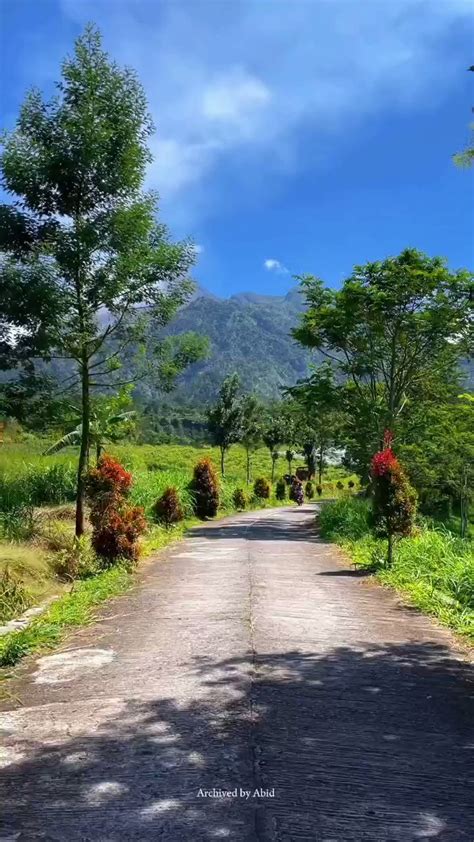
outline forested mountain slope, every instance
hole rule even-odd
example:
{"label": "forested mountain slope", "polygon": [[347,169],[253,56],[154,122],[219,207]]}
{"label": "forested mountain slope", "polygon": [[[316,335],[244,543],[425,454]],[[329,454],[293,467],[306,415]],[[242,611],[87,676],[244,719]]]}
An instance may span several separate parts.
{"label": "forested mountain slope", "polygon": [[[296,326],[302,306],[301,296],[297,290],[292,290],[285,296],[265,296],[252,293],[242,293],[223,300],[204,290],[198,290],[193,299],[180,311],[167,332],[175,334],[193,330],[210,338],[210,355],[206,361],[192,366],[181,379],[173,395],[173,402],[203,404],[212,399],[225,376],[235,371],[239,373],[245,390],[254,390],[263,398],[278,397],[281,386],[291,385],[307,374],[310,357],[291,337],[291,329]],[[150,399],[153,390],[147,383],[140,387],[143,398]]]}

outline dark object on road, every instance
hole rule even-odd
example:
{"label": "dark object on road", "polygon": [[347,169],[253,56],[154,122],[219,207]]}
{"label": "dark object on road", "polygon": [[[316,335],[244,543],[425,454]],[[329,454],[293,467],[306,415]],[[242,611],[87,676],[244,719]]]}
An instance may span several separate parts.
{"label": "dark object on road", "polygon": [[304,496],[303,487],[301,481],[295,477],[293,480],[290,490],[290,499],[294,501],[299,506],[303,505],[304,500]]}

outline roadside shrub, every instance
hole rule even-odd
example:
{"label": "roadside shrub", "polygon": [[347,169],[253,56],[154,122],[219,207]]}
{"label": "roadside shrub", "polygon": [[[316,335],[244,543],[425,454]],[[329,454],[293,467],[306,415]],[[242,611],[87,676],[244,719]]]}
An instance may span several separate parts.
{"label": "roadside shrub", "polygon": [[94,550],[101,559],[103,568],[109,567],[119,559],[136,561],[140,551],[138,540],[147,527],[142,507],[128,505],[126,499],[132,484],[132,477],[117,460],[105,454],[99,461],[98,466],[89,472],[86,483],[87,494],[91,505],[90,520],[93,528],[91,544]]}
{"label": "roadside shrub", "polygon": [[355,484],[353,480],[349,480],[348,483],[348,487],[349,489],[353,489],[355,486]]}
{"label": "roadside shrub", "polygon": [[277,500],[282,501],[286,499],[286,483],[284,478],[280,478],[276,483],[275,494]]}
{"label": "roadside shrub", "polygon": [[190,488],[194,495],[194,509],[197,516],[202,519],[213,517],[217,514],[219,502],[219,485],[215,466],[209,458],[202,458],[194,467],[193,479],[191,483]]}
{"label": "roadside shrub", "polygon": [[247,498],[242,488],[236,488],[233,493],[233,504],[237,510],[242,510],[246,508],[247,504]]}
{"label": "roadside shrub", "polygon": [[95,499],[105,494],[112,494],[116,496],[127,496],[130,490],[132,483],[132,474],[126,471],[118,461],[106,453],[99,461],[98,466],[90,470],[87,477],[87,493],[90,498]]}
{"label": "roadside shrub", "polygon": [[307,498],[307,499],[312,500],[314,497],[314,486],[312,481],[308,481],[305,486],[305,494]]}
{"label": "roadside shrub", "polygon": [[157,521],[165,524],[168,528],[184,519],[184,514],[177,488],[173,486],[168,486],[160,497],[158,498],[153,507],[153,512],[154,516]]}
{"label": "roadside shrub", "polygon": [[336,488],[339,490],[343,490],[344,486],[343,482],[340,480],[338,480],[336,484]]}
{"label": "roadside shrub", "polygon": [[393,559],[393,550],[394,540],[398,537],[408,536],[412,533],[416,512],[416,493],[410,484],[403,468],[391,448],[392,434],[386,431],[383,449],[374,455],[371,466],[371,473],[374,491],[373,500],[372,520],[376,533],[381,537],[387,538],[387,566],[391,566]]}
{"label": "roadside shrub", "polygon": [[262,500],[266,500],[270,498],[271,491],[271,487],[269,482],[265,478],[261,477],[255,480],[254,485],[254,493],[255,497]]}
{"label": "roadside shrub", "polygon": [[125,506],[120,509],[110,506],[103,510],[92,510],[90,519],[93,525],[92,546],[97,554],[102,560],[101,567],[104,569],[111,566],[119,559],[135,562],[138,558],[140,553],[139,538],[146,528],[146,521],[141,507],[135,507]]}
{"label": "roadside shrub", "polygon": [[318,484],[316,487],[316,491],[319,497],[321,497],[322,493],[323,493],[323,489],[322,485]]}

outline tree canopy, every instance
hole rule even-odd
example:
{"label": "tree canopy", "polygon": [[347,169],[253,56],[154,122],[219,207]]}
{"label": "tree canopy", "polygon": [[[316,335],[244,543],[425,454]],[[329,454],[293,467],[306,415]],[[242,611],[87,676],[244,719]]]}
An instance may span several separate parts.
{"label": "tree canopy", "polygon": [[[122,386],[118,372],[122,355],[135,353],[146,333],[150,318],[164,326],[189,296],[193,288],[186,276],[196,256],[191,242],[172,243],[165,227],[157,221],[157,196],[141,189],[150,157],[147,142],[153,130],[144,93],[134,71],[119,68],[103,50],[99,32],[91,25],[76,41],[74,53],[64,61],[55,97],[46,103],[38,91],[30,92],[22,105],[15,129],[5,136],[0,161],[3,188],[15,201],[0,208],[1,279],[4,302],[0,350],[5,366],[37,357],[71,359],[76,366],[69,380],[71,386],[80,384],[82,407],[82,439],[79,463],[76,532],[83,532],[83,478],[89,450],[91,389]],[[150,354],[140,361],[148,367],[156,362]],[[197,347],[193,358],[199,357],[203,348]]]}
{"label": "tree canopy", "polygon": [[300,278],[307,308],[293,334],[304,346],[319,350],[332,364],[336,378],[344,387],[345,408],[365,442],[358,459],[364,461],[367,472],[371,454],[380,446],[385,428],[397,431],[402,415],[416,400],[421,391],[427,392],[431,384],[454,374],[460,358],[472,349],[473,326],[471,312],[473,277],[468,271],[451,272],[443,259],[430,257],[414,249],[406,249],[398,256],[356,267],[339,291],[325,287],[320,279],[310,276]]}

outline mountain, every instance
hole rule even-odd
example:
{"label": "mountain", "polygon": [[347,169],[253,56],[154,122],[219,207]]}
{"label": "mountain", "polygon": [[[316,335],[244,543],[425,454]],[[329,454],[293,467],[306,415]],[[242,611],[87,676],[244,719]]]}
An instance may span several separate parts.
{"label": "mountain", "polygon": [[[300,294],[297,289],[292,290],[285,296],[270,296],[247,292],[236,294],[227,299],[219,298],[203,289],[198,289],[189,303],[182,308],[167,330],[171,335],[189,331],[194,331],[208,336],[210,343],[210,354],[207,360],[191,367],[183,376],[171,396],[173,403],[202,404],[213,400],[224,377],[234,372],[239,374],[244,389],[254,391],[266,399],[279,397],[280,387],[292,385],[299,379],[307,375],[310,355],[299,346],[290,335],[291,329],[297,325],[299,315],[303,308]],[[145,385],[141,390],[144,398],[151,397],[151,391]]]}

